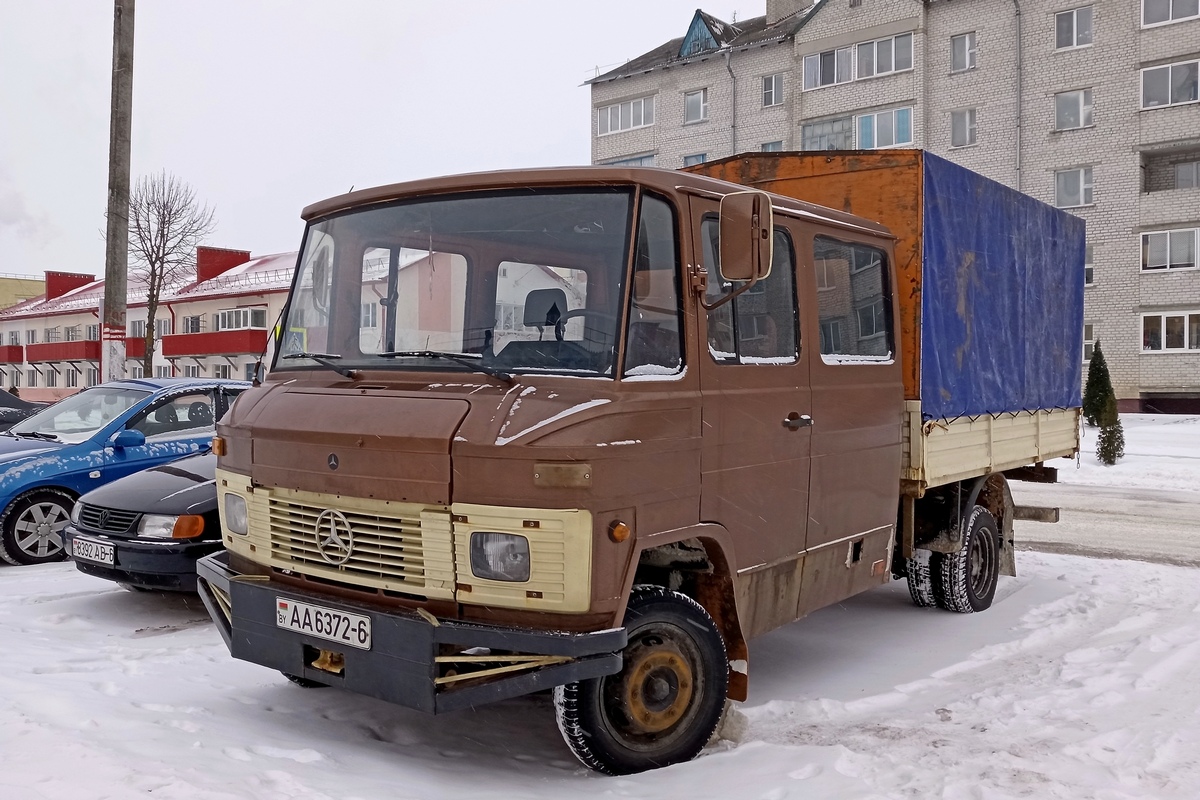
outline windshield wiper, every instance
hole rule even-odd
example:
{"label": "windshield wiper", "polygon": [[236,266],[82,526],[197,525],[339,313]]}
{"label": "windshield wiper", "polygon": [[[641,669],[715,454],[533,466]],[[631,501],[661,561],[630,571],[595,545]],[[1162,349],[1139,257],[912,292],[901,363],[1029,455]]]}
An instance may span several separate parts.
{"label": "windshield wiper", "polygon": [[357,374],[354,370],[334,364],[331,360],[343,358],[340,354],[330,354],[301,352],[283,355],[282,359],[298,359],[302,358],[309,359],[348,378],[356,378]]}
{"label": "windshield wiper", "polygon": [[59,437],[54,434],[38,431],[29,431],[14,434],[15,436],[33,438],[50,441],[58,441]]}
{"label": "windshield wiper", "polygon": [[485,365],[475,360],[483,357],[477,354],[461,353],[454,353],[426,350],[414,350],[410,351],[394,351],[379,353],[378,357],[389,358],[404,358],[409,357],[418,358],[444,359],[457,363],[470,369],[498,379],[511,384],[514,380],[511,374]]}

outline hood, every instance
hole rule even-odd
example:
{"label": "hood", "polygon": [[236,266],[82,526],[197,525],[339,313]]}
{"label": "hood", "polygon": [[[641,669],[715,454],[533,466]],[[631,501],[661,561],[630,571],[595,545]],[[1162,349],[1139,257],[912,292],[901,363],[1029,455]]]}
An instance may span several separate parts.
{"label": "hood", "polygon": [[33,438],[18,437],[6,435],[0,435],[0,462],[7,462],[23,457],[60,449],[67,445],[60,442],[55,442]]}
{"label": "hood", "polygon": [[83,503],[107,508],[167,515],[202,514],[214,510],[217,505],[215,478],[216,457],[210,453],[198,454],[130,475],[89,492],[79,499]]}

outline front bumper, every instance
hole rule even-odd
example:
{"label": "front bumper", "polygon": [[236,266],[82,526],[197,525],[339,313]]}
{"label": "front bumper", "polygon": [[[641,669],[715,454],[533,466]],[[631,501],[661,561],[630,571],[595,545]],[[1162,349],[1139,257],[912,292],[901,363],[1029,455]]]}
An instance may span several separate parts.
{"label": "front bumper", "polygon": [[143,540],[119,538],[77,530],[69,524],[64,530],[64,550],[69,556],[72,552],[72,541],[77,537],[112,545],[115,550],[114,565],[109,565],[74,559],[77,569],[85,574],[148,589],[196,592],[196,563],[198,559],[222,549],[220,540],[195,541],[189,540],[158,540],[150,542]]}
{"label": "front bumper", "polygon": [[[262,576],[241,576],[230,568],[228,553],[220,552],[197,561],[198,591],[234,657],[283,672],[434,714],[515,697],[575,681],[618,673],[627,636],[624,628],[581,634],[531,630],[435,619],[402,610],[387,610],[279,583]],[[278,626],[276,610],[280,599],[304,602],[371,618],[372,649],[360,650]],[[501,669],[469,679],[449,673],[455,656],[470,648],[485,648],[492,653],[547,657],[543,662],[526,667]],[[343,657],[340,674],[311,666],[325,649]]]}

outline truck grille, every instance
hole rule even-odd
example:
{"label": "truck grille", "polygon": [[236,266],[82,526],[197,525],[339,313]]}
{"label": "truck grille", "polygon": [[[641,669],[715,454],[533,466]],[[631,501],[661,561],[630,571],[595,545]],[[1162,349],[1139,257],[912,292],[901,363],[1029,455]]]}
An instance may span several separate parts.
{"label": "truck grille", "polygon": [[80,525],[89,529],[111,533],[128,533],[140,516],[140,512],[104,508],[86,504],[81,506],[79,516]]}
{"label": "truck grille", "polygon": [[[290,496],[272,495],[267,504],[272,565],[316,577],[358,585],[366,585],[429,597],[449,597],[453,590],[453,560],[448,512],[407,504],[377,503],[381,508],[347,507],[367,505],[370,501],[357,500],[342,504],[330,496],[328,505]],[[348,523],[352,532],[352,546],[344,563],[332,563],[323,556],[319,544],[329,536],[328,528],[318,531],[318,518],[325,512],[336,512]],[[345,552],[327,546],[326,551],[339,561]]]}

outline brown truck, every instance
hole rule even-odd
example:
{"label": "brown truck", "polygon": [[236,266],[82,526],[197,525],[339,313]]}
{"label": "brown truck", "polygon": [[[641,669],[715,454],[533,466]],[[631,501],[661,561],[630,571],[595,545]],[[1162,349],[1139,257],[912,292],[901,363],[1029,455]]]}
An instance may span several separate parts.
{"label": "brown truck", "polygon": [[274,367],[262,385],[246,392],[217,428],[218,489],[226,551],[199,563],[200,592],[234,656],[279,670],[301,686],[336,686],[436,714],[551,688],[563,737],[583,764],[608,773],[629,773],[692,759],[711,737],[728,700],[747,699],[750,638],[894,578],[906,577],[915,603],[969,613],[991,605],[1000,574],[1015,574],[1009,476],[1052,480],[1042,462],[1077,451],[1082,329],[1083,225],[1077,219],[919,150],[882,153],[762,154],[702,166],[717,177],[642,168],[547,169],[448,177],[354,192],[305,208],[307,227],[289,303],[275,335]]}

